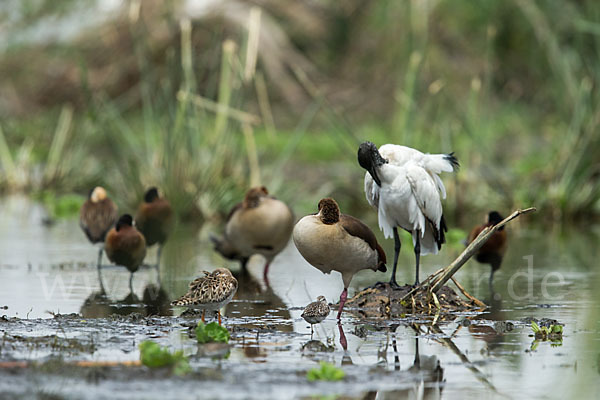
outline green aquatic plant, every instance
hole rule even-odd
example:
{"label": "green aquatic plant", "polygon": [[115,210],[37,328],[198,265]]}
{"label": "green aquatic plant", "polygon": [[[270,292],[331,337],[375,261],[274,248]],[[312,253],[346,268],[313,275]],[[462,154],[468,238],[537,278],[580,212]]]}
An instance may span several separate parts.
{"label": "green aquatic plant", "polygon": [[203,344],[207,343],[216,342],[228,343],[230,338],[230,334],[227,328],[217,324],[216,322],[212,322],[208,324],[206,324],[200,321],[197,326],[195,330],[196,336],[198,343]]}
{"label": "green aquatic plant", "polygon": [[559,324],[552,325],[546,326],[539,326],[535,321],[531,321],[531,328],[536,338],[536,339],[547,340],[562,340],[563,326]]}
{"label": "green aquatic plant", "polygon": [[183,351],[178,351],[171,353],[167,348],[163,347],[156,343],[151,341],[144,341],[139,344],[140,354],[140,360],[142,364],[150,368],[156,368],[171,367],[175,375],[183,375],[191,371],[187,358],[183,355]]}
{"label": "green aquatic plant", "polygon": [[345,376],[345,372],[341,369],[330,363],[322,361],[320,364],[320,368],[316,368],[310,369],[307,373],[307,377],[308,381],[312,382],[317,380],[332,381],[337,381],[342,380]]}

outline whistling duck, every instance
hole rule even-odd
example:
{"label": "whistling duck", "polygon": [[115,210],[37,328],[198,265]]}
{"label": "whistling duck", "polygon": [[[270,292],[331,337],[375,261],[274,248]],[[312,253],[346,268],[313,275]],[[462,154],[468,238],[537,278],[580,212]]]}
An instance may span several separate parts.
{"label": "whistling duck", "polygon": [[173,226],[174,220],[174,215],[170,203],[164,197],[160,197],[156,187],[151,187],[145,194],[143,203],[139,207],[135,217],[136,228],[144,235],[147,247],[151,246],[158,243],[157,262],[157,267],[159,267],[162,248]]}
{"label": "whistling duck", "polygon": [[[80,208],[80,225],[90,242],[94,244],[104,242],[107,232],[113,227],[117,220],[118,216],[118,209],[114,202],[108,197],[104,188],[97,186],[90,191],[88,198]],[[98,253],[97,266],[98,276],[102,293],[105,293],[101,277],[101,263],[103,248],[101,247]]]}
{"label": "whistling duck", "polygon": [[110,261],[118,265],[126,267],[131,272],[129,283],[130,293],[133,294],[132,281],[134,272],[136,272],[141,264],[142,264],[146,254],[146,244],[144,236],[133,226],[133,218],[128,214],[124,214],[118,220],[115,227],[108,232],[105,243],[105,250]]}

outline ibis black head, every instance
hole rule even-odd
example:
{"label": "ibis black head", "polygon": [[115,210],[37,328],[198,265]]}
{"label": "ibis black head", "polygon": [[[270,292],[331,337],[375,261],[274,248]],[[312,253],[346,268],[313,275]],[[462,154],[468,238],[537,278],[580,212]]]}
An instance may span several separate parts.
{"label": "ibis black head", "polygon": [[144,201],[147,203],[150,203],[157,199],[158,199],[159,195],[158,194],[158,189],[155,187],[151,187],[151,188],[147,190],[144,197]]}
{"label": "ibis black head", "polygon": [[132,226],[133,222],[133,220],[132,216],[128,214],[123,214],[119,219],[116,224],[116,228],[115,226],[116,231],[118,231],[124,226]]}
{"label": "ibis black head", "polygon": [[379,167],[388,162],[387,160],[382,157],[374,143],[368,141],[363,143],[359,146],[358,153],[358,159],[359,165],[369,172],[375,182],[381,187],[381,181],[379,177],[377,172]]}
{"label": "ibis black head", "polygon": [[[502,221],[504,218],[496,211],[490,211],[488,215],[488,223],[491,225],[495,225]],[[503,226],[500,230],[504,228]]]}

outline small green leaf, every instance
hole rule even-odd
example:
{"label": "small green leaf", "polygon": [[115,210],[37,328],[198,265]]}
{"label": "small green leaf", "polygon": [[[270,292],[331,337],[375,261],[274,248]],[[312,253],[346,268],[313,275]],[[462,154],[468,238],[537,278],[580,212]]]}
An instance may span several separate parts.
{"label": "small green leaf", "polygon": [[335,381],[342,380],[345,376],[345,372],[341,369],[337,367],[330,363],[324,362],[320,362],[320,368],[313,368],[307,372],[307,379],[312,382],[316,380]]}
{"label": "small green leaf", "polygon": [[561,333],[563,332],[563,328],[562,325],[553,325],[552,328],[552,332],[557,333]]}
{"label": "small green leaf", "polygon": [[219,325],[215,322],[213,322],[206,324],[200,321],[197,326],[195,331],[197,340],[201,344],[213,342],[219,342],[228,343],[230,336],[228,330],[224,327]]}
{"label": "small green leaf", "polygon": [[142,364],[150,368],[173,367],[173,372],[177,375],[182,375],[191,371],[187,358],[184,356],[182,351],[178,351],[174,353],[169,352],[167,348],[162,347],[156,343],[151,341],[144,341],[139,345],[140,353],[140,360]]}
{"label": "small green leaf", "polygon": [[534,333],[536,333],[540,332],[540,328],[535,321],[532,321],[531,323],[531,327]]}

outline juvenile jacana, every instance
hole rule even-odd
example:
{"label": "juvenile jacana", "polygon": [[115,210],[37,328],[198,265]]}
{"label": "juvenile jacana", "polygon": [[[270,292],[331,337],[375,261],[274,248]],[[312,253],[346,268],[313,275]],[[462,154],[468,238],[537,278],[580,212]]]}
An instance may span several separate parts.
{"label": "juvenile jacana", "polygon": [[[507,247],[507,233],[503,226],[496,231],[482,246],[476,254],[475,258],[479,263],[490,264],[491,268],[489,283],[490,292],[493,293],[493,275],[501,266],[502,260]],[[504,219],[497,211],[492,211],[488,214],[486,222],[473,228],[468,237],[467,241],[467,245],[473,241],[486,227],[494,226]]]}
{"label": "juvenile jacana", "polygon": [[318,205],[318,213],[303,217],[296,225],[293,232],[293,240],[300,253],[310,264],[324,273],[329,273],[333,270],[340,272],[342,276],[344,287],[340,297],[340,303],[337,318],[340,319],[343,307],[347,298],[347,290],[355,273],[364,269],[386,272],[386,257],[374,234],[369,227],[356,218],[345,214],[341,214],[337,202],[331,198],[323,198]]}
{"label": "juvenile jacana", "polygon": [[[88,198],[80,208],[80,225],[89,240],[93,244],[104,243],[107,232],[113,227],[117,220],[118,216],[118,209],[114,202],[108,197],[104,188],[97,186],[90,191]],[[98,276],[100,281],[101,293],[105,293],[101,277],[101,262],[103,249],[101,246],[98,253],[97,266]]]}
{"label": "juvenile jacana", "polygon": [[419,284],[419,268],[420,256],[431,253],[436,254],[445,242],[446,223],[443,216],[441,200],[446,197],[445,187],[438,175],[442,172],[451,172],[458,169],[459,164],[454,154],[426,154],[408,147],[391,144],[384,145],[379,149],[371,142],[365,142],[360,145],[358,152],[358,163],[366,170],[364,182],[365,193],[369,204],[377,209],[379,225],[386,238],[394,236],[395,246],[395,256],[390,284],[393,288],[398,286],[395,278],[398,258],[401,245],[397,229],[399,226],[412,234],[416,265],[416,276],[415,285]]}
{"label": "juvenile jacana", "polygon": [[145,237],[147,247],[158,244],[157,259],[157,268],[159,265],[163,245],[166,241],[174,223],[174,214],[171,206],[168,200],[160,196],[156,187],[152,187],[146,191],[143,203],[141,203],[136,214],[135,219],[136,227]]}
{"label": "juvenile jacana", "polygon": [[214,272],[203,271],[205,276],[196,279],[190,283],[188,292],[178,299],[171,303],[172,306],[179,306],[200,309],[202,310],[202,322],[205,322],[205,311],[217,311],[218,315],[218,322],[221,326],[221,315],[220,311],[225,305],[229,303],[236,292],[238,287],[238,283],[229,270],[225,268],[217,268]]}
{"label": "juvenile jacana", "polygon": [[118,265],[126,267],[130,272],[129,286],[131,295],[133,293],[132,280],[134,274],[142,263],[146,254],[146,244],[144,236],[133,226],[133,219],[130,214],[125,214],[120,217],[115,226],[108,232],[105,243],[105,250],[110,261]]}
{"label": "juvenile jacana", "polygon": [[240,261],[244,269],[250,256],[260,254],[267,260],[263,272],[264,280],[268,284],[267,278],[269,266],[275,256],[283,250],[289,241],[294,225],[294,218],[291,210],[285,203],[270,195],[265,187],[261,186],[249,189],[242,202],[233,207],[228,216],[225,229],[224,238],[211,238],[215,245],[215,250],[226,258]]}

